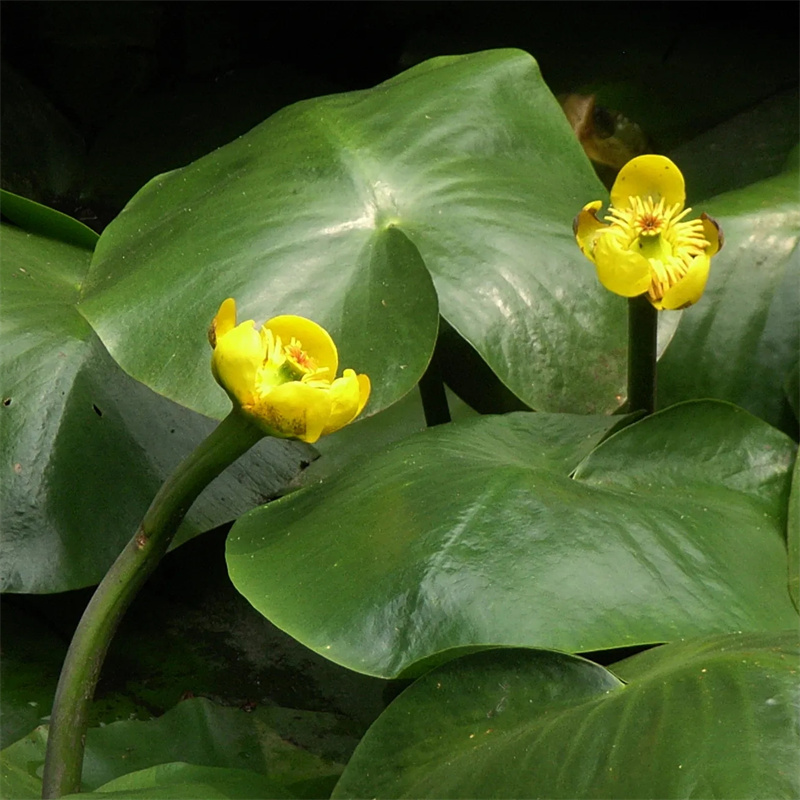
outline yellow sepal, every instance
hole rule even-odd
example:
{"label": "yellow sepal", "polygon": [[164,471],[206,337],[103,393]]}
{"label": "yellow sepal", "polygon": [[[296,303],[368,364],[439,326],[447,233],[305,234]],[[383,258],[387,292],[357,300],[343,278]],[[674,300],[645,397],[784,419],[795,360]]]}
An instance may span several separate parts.
{"label": "yellow sepal", "polygon": [[[216,324],[216,345],[213,352],[211,362],[212,373],[217,381],[237,404],[241,405],[250,401],[255,383],[256,374],[263,361],[263,353],[260,336],[251,319],[236,326],[228,326],[229,319],[222,317],[223,325]],[[233,322],[235,322],[235,305]],[[215,319],[220,320],[220,315]]]}
{"label": "yellow sepal", "polygon": [[357,375],[353,369],[346,369],[341,378],[335,380],[330,388],[331,404],[330,417],[323,430],[321,435],[327,435],[347,425],[361,413],[370,395],[370,381],[366,375]]}
{"label": "yellow sepal", "polygon": [[685,308],[697,302],[703,294],[710,271],[710,257],[705,254],[695,258],[688,272],[676,283],[665,292],[660,302],[650,300],[654,307],[660,310],[676,310]]}
{"label": "yellow sepal", "polygon": [[332,403],[329,389],[316,387],[297,381],[290,381],[274,388],[266,395],[255,398],[253,406],[243,408],[266,433],[282,438],[295,438],[312,444],[318,440],[330,418]]}
{"label": "yellow sepal", "polygon": [[599,231],[609,226],[597,218],[597,213],[602,206],[602,201],[594,201],[587,204],[575,218],[573,222],[573,231],[581,252],[590,260],[594,262],[594,257],[593,253],[596,236]]}
{"label": "yellow sepal", "polygon": [[367,376],[348,369],[337,380],[338,354],[335,344],[325,329],[309,319],[291,315],[278,316],[270,320],[258,332],[252,319],[237,325],[235,300],[227,299],[221,306],[209,330],[209,339],[214,349],[211,361],[212,374],[238,408],[266,434],[283,438],[295,438],[310,443],[349,424],[361,413],[370,396],[370,382]]}
{"label": "yellow sepal", "polygon": [[663,198],[667,207],[678,204],[681,210],[685,202],[685,181],[679,169],[670,159],[659,155],[643,155],[629,161],[620,171],[611,190],[611,204],[618,208],[628,207],[630,197],[650,198],[655,202]]}
{"label": "yellow sepal", "polygon": [[649,261],[637,252],[621,248],[614,234],[607,233],[600,236],[594,248],[594,260],[599,281],[606,289],[624,297],[635,297],[648,291],[651,281],[651,271]]}

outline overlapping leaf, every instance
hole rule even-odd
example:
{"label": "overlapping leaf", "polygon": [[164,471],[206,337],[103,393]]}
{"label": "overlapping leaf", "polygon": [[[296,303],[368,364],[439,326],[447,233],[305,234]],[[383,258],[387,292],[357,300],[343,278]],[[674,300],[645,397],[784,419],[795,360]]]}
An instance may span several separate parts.
{"label": "overlapping leaf", "polygon": [[[260,708],[248,713],[240,709],[222,707],[202,698],[183,701],[157,720],[119,722],[88,730],[81,787],[86,791],[94,791],[129,774],[157,766],[180,762],[206,767],[251,771],[289,789],[282,797],[316,797],[326,795],[342,768],[338,758],[346,755],[341,743],[346,740],[346,731],[336,731],[339,723],[334,715],[277,708]],[[18,798],[39,797],[41,793],[41,774],[47,738],[46,727],[40,727],[2,752],[3,795]]]}
{"label": "overlapping leaf", "polygon": [[711,632],[784,629],[797,623],[786,588],[787,561],[784,534],[794,443],[775,429],[729,404],[708,401],[683,404],[627,427],[591,452],[614,422],[607,417],[518,413],[432,429],[404,440],[344,474],[240,517],[228,537],[227,560],[233,583],[263,615],[314,650],[353,669],[385,677],[411,672],[457,648],[503,645],[543,646],[576,652],[663,641]]}
{"label": "overlapping leaf", "polygon": [[287,107],[244,136],[183,169],[153,178],[102,235],[79,306],[117,361],[132,375],[160,392],[196,410],[219,416],[224,407],[208,376],[195,368],[205,346],[197,339],[223,298],[234,295],[244,316],[259,321],[278,313],[302,313],[329,329],[341,351],[342,363],[370,374],[374,388],[368,414],[390,405],[413,387],[429,362],[437,329],[438,310],[473,345],[506,385],[533,408],[569,411],[614,409],[624,374],[624,304],[604,292],[574,244],[570,225],[577,208],[604,193],[531,56],[519,51],[499,50],[460,57],[432,59],[372,89],[306,101]]}
{"label": "overlapping leaf", "polygon": [[165,800],[244,800],[295,797],[286,788],[265,776],[249,770],[199,766],[182,762],[176,762],[152,767],[127,774],[105,784],[94,792],[64,795],[75,800],[86,800],[106,798]]}
{"label": "overlapping leaf", "polygon": [[783,390],[791,371],[796,369],[800,336],[800,260],[797,253],[800,236],[800,193],[796,168],[749,187],[722,195],[703,205],[703,209],[720,221],[725,235],[726,245],[714,260],[706,291],[701,301],[684,314],[680,327],[659,366],[659,402],[664,406],[689,398],[712,397],[732,401],[784,430],[796,432],[797,421]]}
{"label": "overlapping leaf", "polygon": [[[2,485],[3,551],[0,561],[0,588],[7,592],[51,592],[72,589],[98,581],[134,531],[161,483],[177,464],[213,428],[213,422],[174,404],[124,374],[74,307],[92,255],[88,249],[4,224],[2,228],[2,387],[0,446],[4,464]],[[222,523],[279,491],[311,456],[309,450],[295,443],[272,440],[261,444],[202,495],[179,532],[177,542]],[[90,244],[92,232],[38,205],[25,221],[42,231],[54,220],[51,234]],[[208,348],[196,369],[208,373]]]}
{"label": "overlapping leaf", "polygon": [[799,745],[797,719],[797,636],[793,634],[732,635],[691,640],[653,649],[612,668],[626,683],[604,668],[565,654],[544,651],[496,650],[463,657],[425,675],[401,695],[374,724],[356,750],[332,797],[427,798],[672,798],[701,797],[754,798],[796,797],[800,789],[796,758]]}

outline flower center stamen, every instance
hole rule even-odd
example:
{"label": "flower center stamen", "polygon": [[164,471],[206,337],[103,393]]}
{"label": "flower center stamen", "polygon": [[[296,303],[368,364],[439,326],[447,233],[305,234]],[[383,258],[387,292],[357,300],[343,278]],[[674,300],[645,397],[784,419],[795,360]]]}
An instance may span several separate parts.
{"label": "flower center stamen", "polygon": [[650,299],[657,301],[688,272],[694,258],[702,254],[710,244],[705,238],[701,220],[682,221],[692,208],[681,210],[680,204],[666,206],[663,197],[656,202],[651,198],[630,197],[626,208],[609,207],[606,219],[611,225],[603,234],[615,236],[623,249],[635,251],[649,261],[651,272],[651,287],[648,292]]}
{"label": "flower center stamen", "polygon": [[644,215],[639,222],[641,226],[642,230],[640,235],[656,235],[661,232],[663,221],[661,218],[652,213]]}
{"label": "flower center stamen", "polygon": [[276,336],[271,330],[266,329],[266,337],[265,358],[256,375],[256,389],[265,394],[276,386],[293,381],[297,381],[316,386],[330,385],[330,379],[324,376],[330,371],[328,367],[319,368],[315,359],[304,350],[300,341],[293,337],[288,345],[283,345],[280,336]]}
{"label": "flower center stamen", "polygon": [[313,371],[315,368],[315,362],[302,348],[300,344],[297,340],[293,339],[291,344],[285,348],[286,356],[298,366],[306,370]]}

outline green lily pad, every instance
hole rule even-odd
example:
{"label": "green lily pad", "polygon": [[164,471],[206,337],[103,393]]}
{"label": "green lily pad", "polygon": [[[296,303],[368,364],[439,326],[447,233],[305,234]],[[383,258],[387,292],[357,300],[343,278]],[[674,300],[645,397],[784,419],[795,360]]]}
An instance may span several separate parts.
{"label": "green lily pad", "polygon": [[785,523],[795,444],[783,434],[741,410],[724,403],[703,400],[674,407],[621,430],[597,448],[614,423],[612,418],[522,412],[438,427],[410,437],[329,480],[255,510],[238,519],[228,536],[227,561],[233,585],[268,619],[313,650],[352,669],[383,677],[412,674],[460,649],[497,645],[540,646],[579,652],[666,641],[685,636],[719,632],[786,629],[798,620],[786,590]]}
{"label": "green lily pad", "polygon": [[597,664],[563,654],[544,651],[498,650],[465,656],[425,675],[401,695],[374,724],[356,750],[333,794],[334,798],[378,797],[411,798],[676,798],[699,797],[756,798],[796,797],[800,791],[796,757],[800,741],[796,722],[798,649],[796,633],[720,636],[679,642],[650,650],[612,668],[625,682]]}
{"label": "green lily pad", "polygon": [[155,800],[250,800],[254,798],[290,798],[295,797],[287,789],[268,777],[246,770],[200,766],[178,762],[157,766],[127,774],[100,787],[95,792],[64,795],[69,798],[85,800],[95,798],[148,798]]}
{"label": "green lily pad", "polygon": [[0,209],[4,218],[26,231],[89,250],[93,250],[99,238],[98,234],[78,220],[51,208],[5,190],[0,190]]}
{"label": "green lily pad", "polygon": [[747,187],[715,198],[696,210],[704,210],[719,221],[725,234],[725,247],[713,260],[706,292],[699,303],[686,311],[672,343],[659,364],[658,400],[662,408],[689,398],[712,397],[736,403],[787,432],[796,432],[797,421],[784,394],[784,385],[796,365],[800,330],[800,261],[796,256],[800,231],[800,193],[796,169]]}
{"label": "green lily pad", "polygon": [[[382,412],[342,429],[337,435],[321,438],[314,446],[321,456],[300,472],[291,485],[291,489],[309,485],[329,477],[393,443],[426,429],[426,423],[419,390],[416,388],[401,400]],[[444,388],[452,421],[460,421],[478,416],[476,412],[449,390]]]}
{"label": "green lily pad", "polygon": [[194,367],[206,348],[199,337],[225,296],[235,296],[243,318],[264,319],[278,313],[297,313],[314,319],[330,331],[340,350],[342,364],[370,374],[374,391],[366,413],[376,413],[408,393],[425,370],[433,350],[439,312],[475,348],[512,392],[536,409],[583,412],[615,409],[624,378],[625,305],[604,291],[574,243],[570,225],[577,209],[604,192],[531,56],[511,49],[429,60],[372,89],[303,101],[282,110],[242,137],[186,167],[152,179],[101,236],[79,306],[115,359],[134,377],[185,406],[218,417],[226,408],[208,375]]}
{"label": "green lily pad", "polygon": [[39,768],[38,775],[29,769],[29,757],[31,749],[39,745],[42,755],[47,742],[39,737],[41,729],[37,728],[28,738],[22,741],[26,743],[27,747],[16,746],[13,752],[9,749],[0,752],[0,791],[3,797],[9,800],[40,800],[42,793],[41,767],[43,764],[43,754],[38,764]]}
{"label": "green lily pad", "polygon": [[[202,697],[183,701],[161,717],[150,721],[124,721],[88,729],[82,779],[83,791],[93,791],[128,774],[160,765],[183,762],[200,766],[253,771],[286,787],[292,797],[310,798],[327,795],[343,769],[342,763],[336,760],[343,752],[341,743],[349,734],[334,715],[273,707],[260,707],[250,712],[217,705]],[[46,727],[42,726],[4,750],[0,756],[3,774],[19,787],[32,786],[31,780],[38,781],[37,798],[41,793],[41,775],[47,739]]]}
{"label": "green lily pad", "polygon": [[[178,464],[213,428],[214,423],[165,399],[124,374],[74,307],[92,255],[90,250],[3,224],[0,266],[3,299],[0,391],[2,395],[0,445],[5,470],[0,491],[4,512],[3,551],[0,561],[0,589],[12,592],[56,592],[97,583],[132,534],[160,485]],[[175,545],[222,523],[279,492],[314,452],[296,443],[272,439],[261,443],[216,481],[198,500],[179,531]],[[46,228],[52,219],[45,212],[35,217]],[[199,371],[209,372],[207,351]]]}

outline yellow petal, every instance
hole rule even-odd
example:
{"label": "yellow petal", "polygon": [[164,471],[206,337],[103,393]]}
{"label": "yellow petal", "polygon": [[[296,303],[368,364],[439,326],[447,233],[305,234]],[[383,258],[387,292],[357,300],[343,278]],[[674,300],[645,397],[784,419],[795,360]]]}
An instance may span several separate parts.
{"label": "yellow petal", "polygon": [[705,239],[709,242],[709,246],[705,251],[707,256],[711,257],[723,248],[724,240],[724,236],[719,224],[705,213],[701,213],[700,219],[703,225],[703,232]]}
{"label": "yellow petal", "polygon": [[216,345],[212,355],[211,366],[214,377],[227,393],[241,405],[250,401],[255,385],[256,372],[261,365],[264,357],[260,334],[255,328],[251,319],[227,331],[224,335],[217,335]]}
{"label": "yellow petal", "polygon": [[267,321],[264,326],[272,331],[274,335],[279,336],[283,345],[288,345],[293,337],[299,341],[304,351],[315,361],[318,368],[328,368],[327,374],[331,381],[335,375],[338,367],[338,355],[336,347],[332,339],[326,330],[316,323],[303,317],[288,315],[282,315]]}
{"label": "yellow petal", "polygon": [[685,308],[692,305],[698,301],[704,292],[710,269],[710,258],[706,253],[694,259],[692,265],[683,277],[665,292],[660,302],[651,302],[658,310],[675,310]]}
{"label": "yellow petal", "polygon": [[323,430],[331,415],[331,400],[329,388],[314,387],[294,380],[278,386],[265,395],[258,397],[251,406],[243,408],[264,431],[271,435],[283,438],[296,438],[309,443],[315,443],[322,434]]}
{"label": "yellow petal", "polygon": [[[358,374],[357,377],[359,384],[359,392],[360,396],[358,409],[356,415],[357,416],[362,412],[368,401],[371,391],[371,383],[369,377],[365,374]],[[345,374],[346,375],[348,371],[346,369]]]}
{"label": "yellow petal", "polygon": [[624,297],[633,297],[643,294],[651,287],[651,270],[649,262],[639,253],[621,248],[615,236],[606,234],[599,237],[594,252],[598,278],[605,288]]}
{"label": "yellow petal", "polygon": [[370,390],[369,378],[365,375],[357,375],[353,369],[346,369],[342,377],[334,381],[331,386],[329,392],[331,399],[331,412],[330,417],[321,434],[326,435],[340,429],[354,420],[362,410],[369,396]]}
{"label": "yellow petal", "polygon": [[679,211],[683,208],[685,201],[685,182],[680,170],[670,159],[659,155],[643,155],[629,161],[620,171],[611,190],[611,204],[618,208],[627,208],[631,197],[651,198],[656,203],[663,197],[666,206],[679,205]]}
{"label": "yellow petal", "polygon": [[573,230],[578,244],[582,252],[589,260],[594,261],[593,252],[594,244],[597,232],[600,230],[609,227],[598,219],[596,215],[602,205],[602,201],[595,201],[586,205],[582,210],[575,218],[573,224]]}
{"label": "yellow petal", "polygon": [[212,323],[214,329],[217,337],[223,336],[235,327],[236,323],[236,304],[234,298],[227,298],[220,306],[218,311]]}

